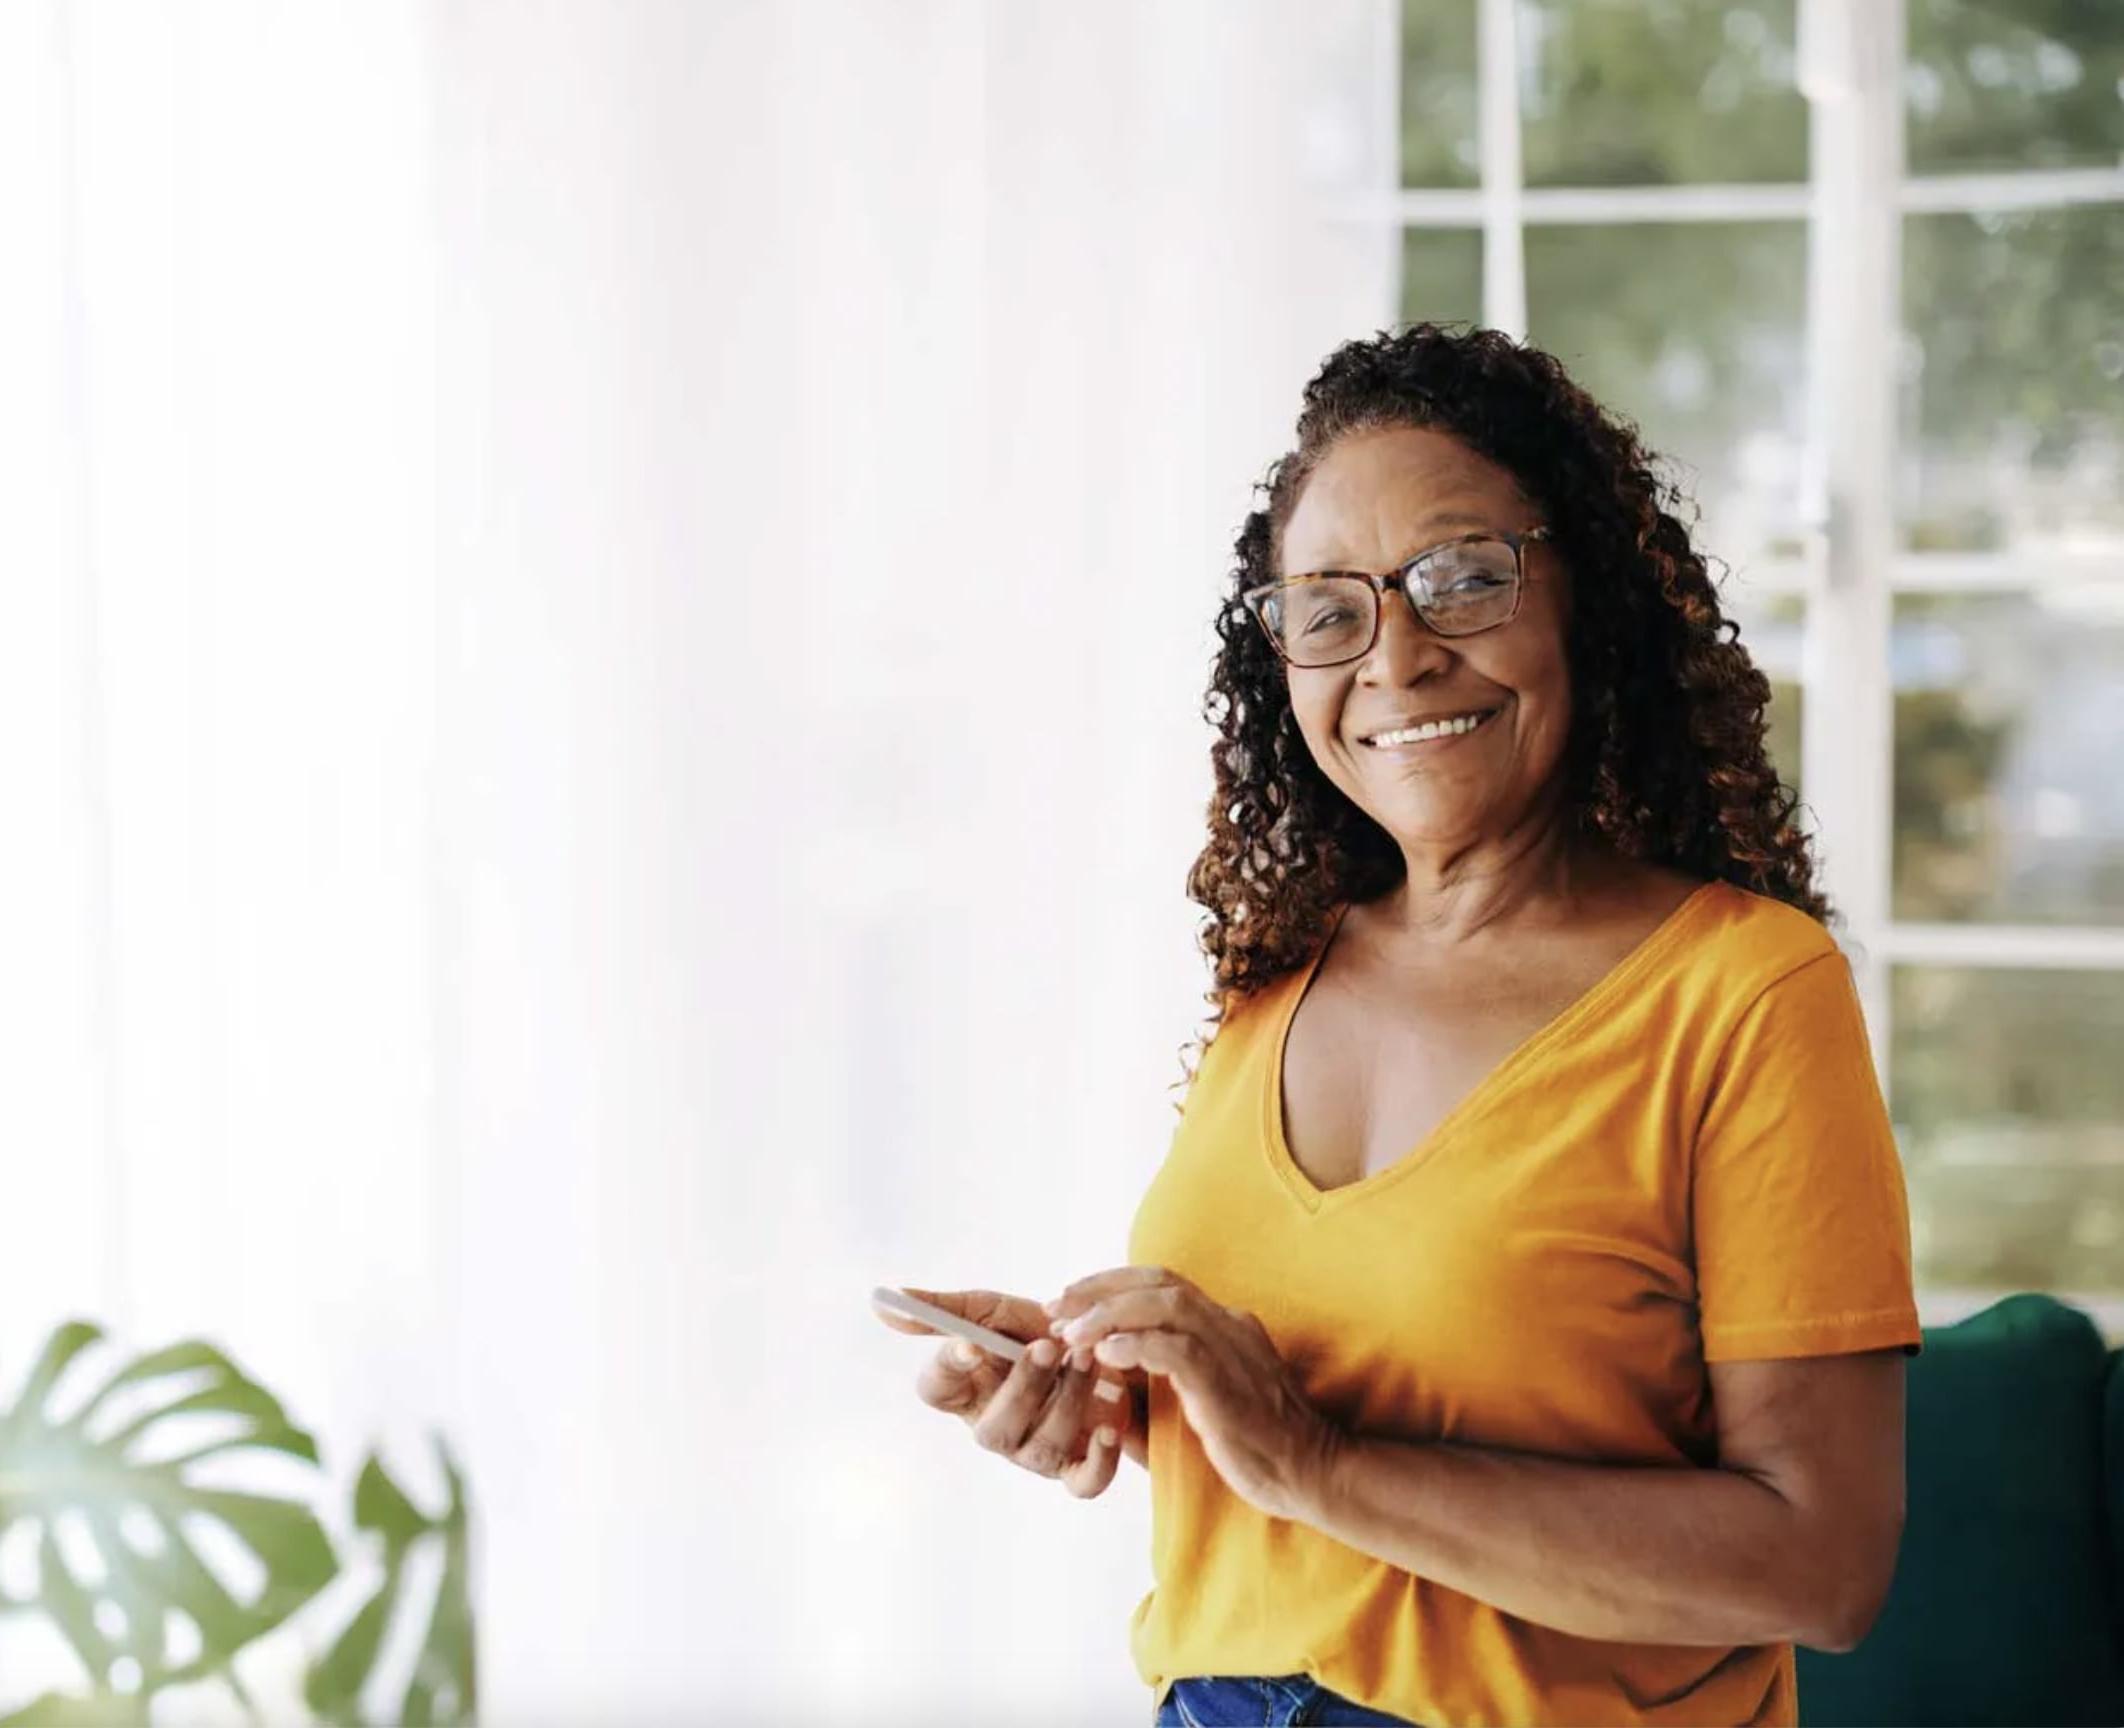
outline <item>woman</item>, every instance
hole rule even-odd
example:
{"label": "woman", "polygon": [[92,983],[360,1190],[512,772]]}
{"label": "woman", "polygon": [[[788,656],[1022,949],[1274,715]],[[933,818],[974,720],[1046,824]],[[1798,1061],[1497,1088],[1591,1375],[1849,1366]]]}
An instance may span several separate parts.
{"label": "woman", "polygon": [[[1163,1722],[1795,1723],[1794,1645],[1851,1648],[1886,1596],[1903,1524],[1903,1358],[1919,1350],[1903,1183],[1848,966],[1828,932],[1808,846],[1762,747],[1767,695],[1631,428],[1603,413],[1549,356],[1499,335],[1418,325],[1338,350],[1308,387],[1296,439],[1241,533],[1208,712],[1220,727],[1210,841],[1192,870],[1219,1011],[1170,1148],[1133,1221],[1128,1265],[1087,1276],[1044,1305],[985,1291],[922,1292],[1019,1339],[1059,1331],[1004,1373],[945,1351],[922,1372],[920,1396],[967,1419],[981,1444],[1086,1496],[1103,1492],[1120,1446],[1150,1470],[1154,1584],[1131,1619],[1133,1655]],[[1126,1376],[1125,1411],[1090,1393],[1100,1365]]]}

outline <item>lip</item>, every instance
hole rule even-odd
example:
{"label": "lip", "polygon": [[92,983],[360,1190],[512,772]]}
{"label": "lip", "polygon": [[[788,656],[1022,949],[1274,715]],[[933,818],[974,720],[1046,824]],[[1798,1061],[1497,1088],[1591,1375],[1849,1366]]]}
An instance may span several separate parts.
{"label": "lip", "polygon": [[[1368,737],[1360,737],[1357,747],[1389,758],[1430,752],[1466,741],[1476,736],[1503,711],[1501,706],[1482,712],[1483,717],[1480,723],[1469,732],[1446,734],[1426,739],[1384,746],[1371,743]],[[1431,722],[1427,720],[1413,720],[1375,729],[1382,732],[1399,730]],[[1431,716],[1431,720],[1457,717],[1452,712]]]}

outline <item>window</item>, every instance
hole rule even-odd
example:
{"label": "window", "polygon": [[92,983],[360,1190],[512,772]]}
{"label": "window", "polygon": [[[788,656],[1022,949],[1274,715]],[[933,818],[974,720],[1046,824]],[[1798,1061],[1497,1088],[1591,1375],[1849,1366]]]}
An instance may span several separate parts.
{"label": "window", "polygon": [[1346,213],[1400,230],[1397,318],[1474,319],[1538,341],[1643,430],[1699,505],[1698,533],[1748,645],[1773,682],[1772,756],[1807,801],[1868,1013],[1908,1173],[1919,1283],[1928,1321],[1946,1320],[2004,1289],[2049,1288],[2119,1319],[2124,1313],[2124,462],[2124,29],[2107,7],[2015,7],[1961,0],[1403,0],[1397,186]]}

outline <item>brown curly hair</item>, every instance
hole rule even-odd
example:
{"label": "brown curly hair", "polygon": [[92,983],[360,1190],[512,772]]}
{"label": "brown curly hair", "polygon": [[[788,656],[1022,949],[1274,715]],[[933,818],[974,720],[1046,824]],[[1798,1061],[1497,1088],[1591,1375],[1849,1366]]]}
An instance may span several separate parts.
{"label": "brown curly hair", "polygon": [[1585,603],[1571,607],[1566,646],[1573,690],[1572,726],[1562,770],[1579,826],[1629,856],[1769,895],[1828,923],[1808,839],[1795,823],[1796,795],[1778,779],[1763,746],[1770,684],[1749,658],[1676,509],[1685,504],[1627,420],[1604,411],[1550,354],[1489,329],[1417,323],[1341,345],[1306,386],[1294,449],[1276,460],[1256,487],[1268,504],[1249,513],[1235,543],[1236,561],[1216,628],[1222,643],[1201,712],[1217,729],[1208,840],[1188,871],[1188,896],[1208,911],[1197,940],[1214,967],[1209,1037],[1235,1007],[1313,955],[1339,902],[1373,900],[1406,874],[1400,846],[1319,770],[1294,717],[1283,666],[1239,596],[1278,574],[1282,532],[1309,477],[1340,437],[1359,430],[1401,425],[1442,430],[1510,472],[1545,521]]}

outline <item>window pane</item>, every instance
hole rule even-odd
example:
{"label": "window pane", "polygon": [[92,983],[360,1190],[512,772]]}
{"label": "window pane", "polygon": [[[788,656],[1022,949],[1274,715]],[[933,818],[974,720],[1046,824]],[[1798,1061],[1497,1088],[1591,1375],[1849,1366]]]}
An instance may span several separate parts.
{"label": "window pane", "polygon": [[1986,550],[2103,539],[2124,551],[2124,489],[2116,484],[2124,447],[2124,216],[2114,207],[2090,205],[2060,209],[1915,216],[1905,221],[1903,274],[1907,339],[1903,415],[1907,452],[1900,486],[1904,540],[1920,549]]}
{"label": "window pane", "polygon": [[1890,658],[1895,692],[1894,917],[1905,920],[1974,920],[2029,923],[2113,923],[2124,921],[2124,705],[2124,585],[2096,584],[2039,593],[1899,596]]}
{"label": "window pane", "polygon": [[1401,19],[1401,171],[1403,184],[1418,187],[1470,187],[1478,183],[1476,0],[1403,0]]}
{"label": "window pane", "polygon": [[1602,404],[1638,422],[1643,436],[1702,507],[1702,547],[1737,566],[1769,549],[1793,549],[1803,424],[1804,231],[1800,223],[1695,223],[1530,227],[1525,236],[1530,339],[1555,353]]}
{"label": "window pane", "polygon": [[1402,320],[1481,322],[1482,307],[1482,233],[1472,229],[1411,229],[1403,233]]}
{"label": "window pane", "polygon": [[1801,673],[1805,612],[1804,597],[1790,594],[1751,594],[1743,580],[1736,579],[1721,587],[1721,609],[1740,626],[1740,644],[1771,683],[1772,697],[1766,713],[1766,745],[1772,765],[1784,785],[1801,791]]}
{"label": "window pane", "polygon": [[1908,65],[1906,70],[1907,158],[1912,172],[1931,173],[2114,164],[2124,153],[2124,29],[2115,0],[2090,0],[2083,4],[2006,5],[1997,0],[1907,0]]}
{"label": "window pane", "polygon": [[1892,988],[1892,1110],[1906,1162],[1919,1282],[1977,1287],[2095,1290],[2124,1288],[2124,1062],[2124,974],[1905,967],[1894,969]]}
{"label": "window pane", "polygon": [[1521,0],[1523,158],[1528,184],[1621,185],[1755,181],[1805,181],[1808,172],[1806,106],[1795,85],[1795,0]]}

